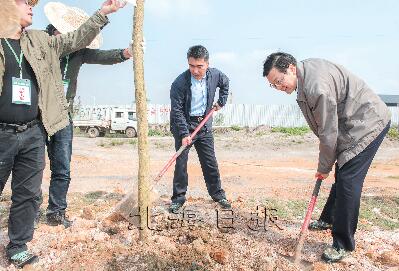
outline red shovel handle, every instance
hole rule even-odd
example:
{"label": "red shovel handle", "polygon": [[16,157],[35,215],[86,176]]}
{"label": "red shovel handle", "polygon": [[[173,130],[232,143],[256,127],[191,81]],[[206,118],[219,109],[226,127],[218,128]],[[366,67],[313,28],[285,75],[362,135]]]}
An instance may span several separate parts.
{"label": "red shovel handle", "polygon": [[308,207],[304,222],[301,229],[301,232],[303,232],[307,229],[310,222],[311,216],[314,209],[319,192],[321,186],[322,180],[323,179],[317,179],[312,195],[312,197],[308,205]]}
{"label": "red shovel handle", "polygon": [[[182,145],[179,149],[172,157],[162,169],[154,180],[154,182],[158,182],[169,168],[175,161],[180,154],[187,148],[187,145]],[[199,131],[205,124],[215,111],[216,109],[214,106],[211,110],[199,124],[190,136],[193,139],[195,136]]]}

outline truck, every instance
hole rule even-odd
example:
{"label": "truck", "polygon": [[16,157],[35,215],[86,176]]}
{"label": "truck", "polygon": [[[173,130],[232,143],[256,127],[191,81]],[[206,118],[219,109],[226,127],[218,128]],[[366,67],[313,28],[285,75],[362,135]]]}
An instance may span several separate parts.
{"label": "truck", "polygon": [[82,112],[75,118],[73,120],[73,125],[75,128],[79,128],[81,132],[87,133],[88,137],[93,138],[100,136],[104,136],[108,133],[115,134],[115,133],[124,134],[129,138],[133,138],[137,136],[137,119],[135,110],[130,108],[119,108],[116,107],[112,108],[94,108],[90,111]]}

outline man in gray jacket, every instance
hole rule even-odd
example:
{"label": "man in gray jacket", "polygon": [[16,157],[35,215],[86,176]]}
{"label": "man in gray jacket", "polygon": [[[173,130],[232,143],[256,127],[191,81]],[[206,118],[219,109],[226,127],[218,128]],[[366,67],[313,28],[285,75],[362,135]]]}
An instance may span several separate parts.
{"label": "man in gray jacket", "polygon": [[319,139],[319,152],[318,167],[314,177],[323,179],[327,178],[335,162],[335,182],[332,186],[329,197],[319,220],[310,227],[319,229],[332,224],[333,245],[324,251],[322,258],[328,262],[336,262],[347,256],[349,252],[355,249],[354,235],[357,227],[361,193],[364,180],[373,158],[390,127],[390,113],[387,107],[375,93],[368,87],[366,83],[343,67],[323,59],[308,59],[298,63],[294,57],[286,53],[279,52],[269,55],[264,63],[263,76],[267,78],[271,87],[290,94],[297,90],[297,101],[300,108],[311,129]]}

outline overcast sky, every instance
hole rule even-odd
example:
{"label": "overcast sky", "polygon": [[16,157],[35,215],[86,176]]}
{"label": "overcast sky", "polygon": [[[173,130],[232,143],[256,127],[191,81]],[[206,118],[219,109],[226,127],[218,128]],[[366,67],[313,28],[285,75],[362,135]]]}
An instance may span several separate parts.
{"label": "overcast sky", "polygon": [[[399,1],[395,0],[345,0],[325,1],[305,0],[270,1],[260,0],[234,1],[230,0],[145,0],[145,13],[144,34],[147,42],[145,56],[145,74],[148,99],[153,103],[168,104],[170,86],[174,79],[187,68],[186,52],[189,46],[199,44],[206,46],[210,53],[210,66],[218,68],[229,76],[234,103],[260,104],[276,104],[295,103],[295,94],[289,96],[270,89],[262,75],[262,64],[267,55],[278,50],[293,54],[299,60],[312,57],[324,58],[343,65],[362,78],[379,94],[399,94],[398,36],[399,22]],[[87,64],[82,67],[78,82],[78,95],[84,104],[130,104],[134,99],[134,89],[131,60],[122,64],[111,66],[91,65]],[[102,31],[104,40],[103,49],[123,48],[128,46],[132,30],[133,6],[129,5],[117,13],[109,16],[111,23]],[[81,8],[91,15],[101,5],[102,1],[92,0],[66,0],[62,3]],[[44,5],[49,2],[41,0],[34,10],[34,23],[32,28],[43,29],[49,23],[43,12]]]}

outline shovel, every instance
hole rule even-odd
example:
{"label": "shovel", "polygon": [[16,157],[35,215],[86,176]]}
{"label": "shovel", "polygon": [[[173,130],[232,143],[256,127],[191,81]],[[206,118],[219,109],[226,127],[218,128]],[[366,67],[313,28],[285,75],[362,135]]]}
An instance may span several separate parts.
{"label": "shovel", "polygon": [[319,192],[321,186],[322,180],[321,178],[318,178],[315,184],[311,199],[308,205],[307,212],[304,221],[302,225],[294,255],[293,257],[289,257],[285,256],[283,257],[287,258],[297,266],[301,268],[301,270],[306,270],[311,269],[312,263],[304,260],[301,260],[301,253],[306,237],[311,216],[314,209]]}
{"label": "shovel", "polygon": [[[172,157],[167,163],[164,167],[159,173],[154,180],[155,183],[158,182],[169,168],[175,161],[180,155],[188,146],[189,145],[182,145],[179,149]],[[199,131],[205,124],[215,111],[217,109],[213,108],[212,109],[199,124],[190,136],[193,139]]]}
{"label": "shovel", "polygon": [[[111,213],[107,216],[106,216],[105,220],[118,221],[124,219],[130,222],[132,221],[132,216],[131,214],[137,211],[138,197],[136,189],[128,194],[116,205]],[[158,197],[157,193],[154,188],[155,183],[159,181],[169,168],[181,154],[188,146],[183,144],[176,153],[172,157],[162,169],[155,178],[153,183],[150,188],[150,195],[151,201]],[[212,109],[199,124],[190,136],[193,139],[199,131],[205,124],[215,111],[217,109],[213,108]],[[135,225],[136,222],[131,223]]]}

